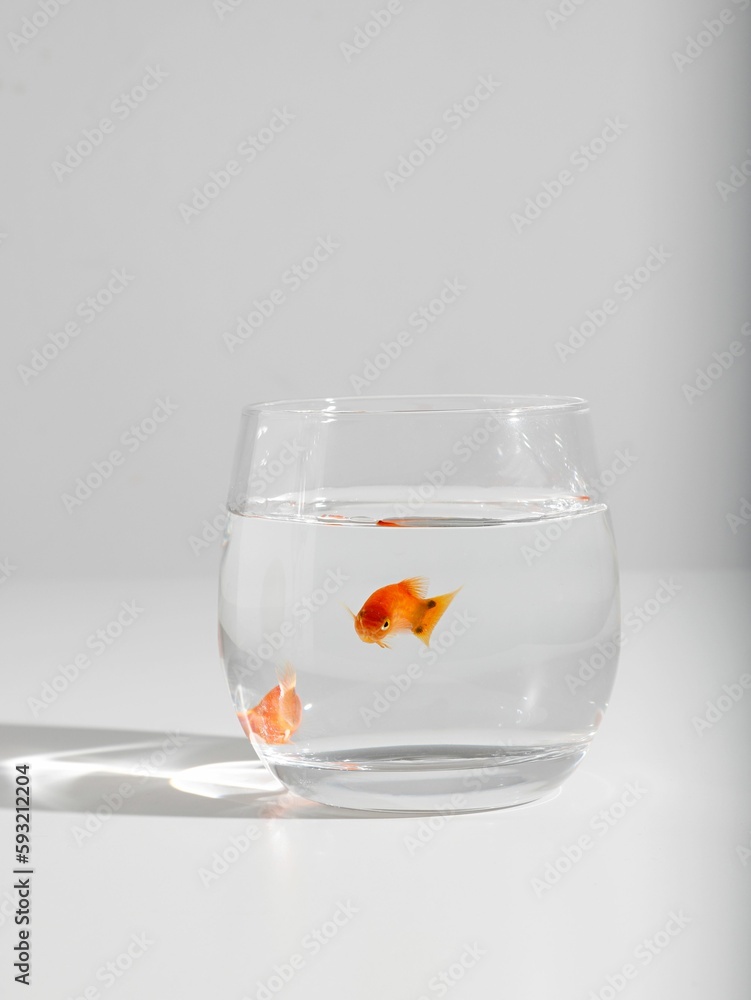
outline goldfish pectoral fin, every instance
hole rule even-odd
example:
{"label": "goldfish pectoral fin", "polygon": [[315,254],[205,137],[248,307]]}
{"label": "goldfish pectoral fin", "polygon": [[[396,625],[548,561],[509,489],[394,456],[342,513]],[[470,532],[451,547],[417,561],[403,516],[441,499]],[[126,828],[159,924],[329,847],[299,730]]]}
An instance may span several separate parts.
{"label": "goldfish pectoral fin", "polygon": [[341,602],[339,603],[342,603],[342,607],[350,614],[354,621],[355,619],[356,621],[356,616],[354,612],[352,612],[350,608],[346,605]]}
{"label": "goldfish pectoral fin", "polygon": [[453,592],[427,599],[425,611],[423,616],[418,624],[413,631],[426,645],[429,645],[431,635],[433,630],[454,598],[461,588],[459,588]]}

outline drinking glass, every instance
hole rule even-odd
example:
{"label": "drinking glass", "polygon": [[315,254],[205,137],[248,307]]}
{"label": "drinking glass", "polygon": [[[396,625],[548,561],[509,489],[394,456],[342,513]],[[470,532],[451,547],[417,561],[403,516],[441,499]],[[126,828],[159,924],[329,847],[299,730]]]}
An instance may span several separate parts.
{"label": "drinking glass", "polygon": [[319,803],[367,810],[451,812],[503,807],[528,802],[554,792],[582,760],[604,716],[616,672],[620,610],[617,563],[608,510],[597,491],[588,402],[578,398],[542,396],[349,397],[261,403],[244,408],[228,502],[228,523],[220,575],[220,647],[235,711],[261,760],[289,790]]}

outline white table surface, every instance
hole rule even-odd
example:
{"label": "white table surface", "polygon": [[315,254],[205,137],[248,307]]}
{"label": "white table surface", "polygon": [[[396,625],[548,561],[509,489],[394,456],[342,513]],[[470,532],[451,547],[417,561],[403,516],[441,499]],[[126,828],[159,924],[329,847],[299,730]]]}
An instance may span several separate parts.
{"label": "white table surface", "polygon": [[[528,807],[433,820],[342,813],[271,790],[259,764],[257,794],[232,794],[226,762],[249,760],[253,753],[236,726],[217,656],[214,579],[34,583],[16,575],[2,584],[3,831],[0,840],[0,994],[4,997],[262,1000],[281,995],[287,1000],[407,1000],[445,996],[483,1000],[605,1000],[623,995],[630,1000],[747,1000],[751,996],[750,941],[751,821],[749,721],[751,690],[700,734],[693,720],[750,671],[749,576],[733,573],[650,572],[623,576],[623,613],[646,603],[670,576],[681,588],[640,631],[630,628],[611,707],[588,757],[556,798]],[[12,947],[15,942],[10,776],[17,759],[32,762],[33,796],[32,987],[13,983]],[[60,667],[86,648],[87,636],[116,616],[122,600],[144,608],[133,624],[52,703],[34,715],[29,705]],[[98,825],[87,818],[125,783],[127,798]],[[232,862],[216,879],[204,875],[222,853]],[[570,866],[563,851],[584,837],[586,848]],[[553,886],[543,881],[555,863],[564,871]],[[276,965],[289,979],[274,979]]]}

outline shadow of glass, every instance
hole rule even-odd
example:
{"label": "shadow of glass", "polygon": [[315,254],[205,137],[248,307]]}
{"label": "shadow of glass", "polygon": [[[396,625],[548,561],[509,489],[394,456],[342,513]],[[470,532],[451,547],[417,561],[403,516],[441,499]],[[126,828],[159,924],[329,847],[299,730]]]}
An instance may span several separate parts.
{"label": "shadow of glass", "polygon": [[245,739],[173,732],[165,733],[123,730],[4,724],[0,729],[0,808],[14,807],[13,778],[16,764],[30,764],[33,809],[88,814],[105,819],[114,814],[226,818],[353,819],[400,818],[391,814],[341,809],[306,801],[288,792],[261,763],[249,742]]}

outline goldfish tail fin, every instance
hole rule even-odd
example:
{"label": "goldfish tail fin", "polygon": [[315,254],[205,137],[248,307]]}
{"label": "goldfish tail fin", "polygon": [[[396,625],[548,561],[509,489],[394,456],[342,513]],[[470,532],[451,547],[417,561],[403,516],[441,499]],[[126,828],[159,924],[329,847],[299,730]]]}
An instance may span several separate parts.
{"label": "goldfish tail fin", "polygon": [[282,694],[295,689],[296,683],[296,673],[294,668],[291,663],[287,662],[281,670],[277,670],[277,674],[280,688]]}
{"label": "goldfish tail fin", "polygon": [[454,598],[461,588],[459,588],[453,592],[428,599],[425,612],[421,619],[413,630],[415,635],[428,646],[432,632]]}

